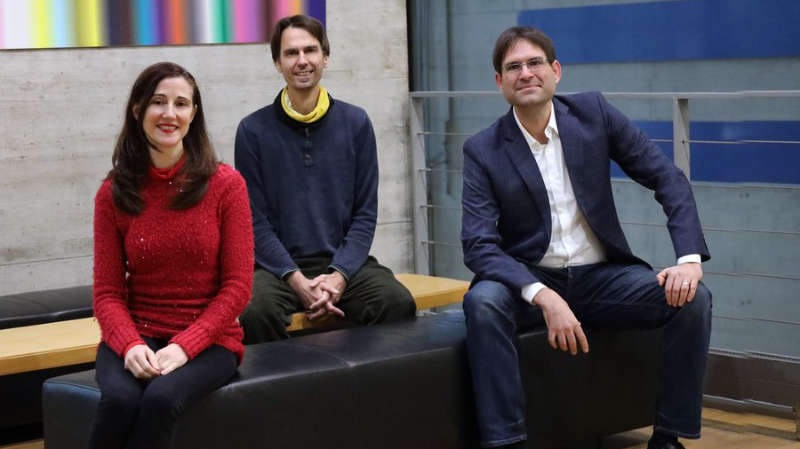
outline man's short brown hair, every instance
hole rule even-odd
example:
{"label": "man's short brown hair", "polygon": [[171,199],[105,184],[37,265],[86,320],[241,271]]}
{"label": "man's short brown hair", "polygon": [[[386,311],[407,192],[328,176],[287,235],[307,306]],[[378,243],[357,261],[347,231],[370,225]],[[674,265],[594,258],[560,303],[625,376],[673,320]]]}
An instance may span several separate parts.
{"label": "man's short brown hair", "polygon": [[515,26],[505,30],[496,41],[493,53],[493,65],[495,70],[498,74],[502,74],[502,63],[505,55],[513,44],[520,39],[524,39],[528,41],[532,44],[542,49],[549,63],[553,63],[556,59],[555,49],[552,41],[549,36],[537,29],[525,26]]}
{"label": "man's short brown hair", "polygon": [[320,43],[324,56],[330,56],[330,46],[325,29],[321,22],[314,18],[306,15],[299,14],[280,19],[274,28],[270,42],[271,52],[273,58],[273,62],[277,62],[280,57],[282,32],[287,28],[291,27],[303,29],[317,39]]}

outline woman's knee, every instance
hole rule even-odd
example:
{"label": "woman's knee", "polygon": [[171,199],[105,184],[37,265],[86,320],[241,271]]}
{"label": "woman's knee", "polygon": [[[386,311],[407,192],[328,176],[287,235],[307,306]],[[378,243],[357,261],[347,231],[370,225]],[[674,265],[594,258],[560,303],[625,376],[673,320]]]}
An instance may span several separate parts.
{"label": "woman's knee", "polygon": [[99,404],[99,408],[105,411],[121,417],[136,413],[140,405],[141,395],[141,391],[136,391],[132,389],[120,386],[117,388],[112,388],[102,392]]}
{"label": "woman's knee", "polygon": [[183,404],[169,389],[160,387],[158,383],[151,383],[142,396],[140,406],[143,414],[148,414],[148,416],[157,416],[167,418],[175,418],[182,412]]}

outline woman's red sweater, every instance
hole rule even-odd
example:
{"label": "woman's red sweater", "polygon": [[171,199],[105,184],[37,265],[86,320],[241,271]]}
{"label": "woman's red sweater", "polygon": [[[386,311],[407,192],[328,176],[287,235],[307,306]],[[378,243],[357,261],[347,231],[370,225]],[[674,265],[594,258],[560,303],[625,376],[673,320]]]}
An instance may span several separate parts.
{"label": "woman's red sweater", "polygon": [[171,169],[159,170],[152,167],[141,193],[144,203],[143,211],[137,215],[126,214],[114,205],[110,180],[104,181],[95,198],[94,233],[94,312],[102,332],[102,340],[121,357],[134,345],[144,343],[140,335],[164,339],[181,346],[190,360],[212,344],[220,345],[234,352],[241,363],[244,352],[242,342],[243,332],[237,320],[251,296],[253,268],[253,237],[250,211],[245,181],[231,166],[221,164],[209,181],[207,192],[199,203],[186,210],[168,209],[169,201],[180,186],[175,177],[181,162]]}

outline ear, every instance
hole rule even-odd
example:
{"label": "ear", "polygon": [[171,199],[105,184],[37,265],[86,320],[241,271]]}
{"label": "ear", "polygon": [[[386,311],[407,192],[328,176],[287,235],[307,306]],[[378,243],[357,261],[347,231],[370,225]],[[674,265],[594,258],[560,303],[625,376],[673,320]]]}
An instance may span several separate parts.
{"label": "ear", "polygon": [[193,106],[191,116],[189,120],[189,122],[190,124],[193,120],[196,114],[198,108],[197,104],[193,104]]}
{"label": "ear", "polygon": [[140,105],[138,104],[137,104],[132,107],[132,114],[136,120],[139,120]]}
{"label": "ear", "polygon": [[495,79],[497,87],[502,90],[502,76],[500,73],[496,72],[495,73]]}
{"label": "ear", "polygon": [[562,69],[558,60],[554,60],[551,66],[553,69],[555,76],[555,82],[557,85],[561,78],[562,74]]}
{"label": "ear", "polygon": [[323,62],[322,64],[324,69],[327,69],[329,61],[329,56],[327,55],[323,57]]}

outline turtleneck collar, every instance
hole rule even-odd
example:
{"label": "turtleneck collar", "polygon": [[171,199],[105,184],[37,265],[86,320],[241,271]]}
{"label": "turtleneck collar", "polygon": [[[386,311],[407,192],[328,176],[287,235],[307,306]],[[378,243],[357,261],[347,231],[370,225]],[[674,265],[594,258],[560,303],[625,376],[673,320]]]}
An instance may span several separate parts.
{"label": "turtleneck collar", "polygon": [[177,174],[185,163],[186,159],[186,154],[184,153],[180,160],[174,165],[172,167],[160,169],[150,164],[149,168],[149,172],[150,178],[164,180],[170,180],[174,179]]}
{"label": "turtleneck collar", "polygon": [[285,113],[290,117],[295,120],[302,123],[313,123],[319,120],[327,113],[330,103],[328,94],[325,88],[318,85],[319,89],[317,103],[313,110],[306,114],[300,113],[294,109],[288,94],[288,87],[283,89],[281,95],[281,103]]}

